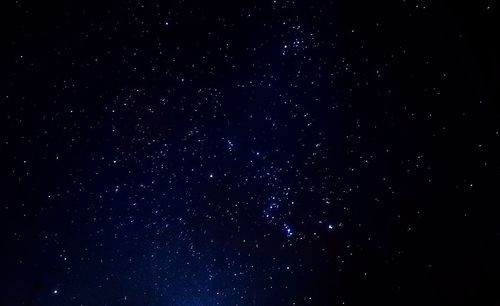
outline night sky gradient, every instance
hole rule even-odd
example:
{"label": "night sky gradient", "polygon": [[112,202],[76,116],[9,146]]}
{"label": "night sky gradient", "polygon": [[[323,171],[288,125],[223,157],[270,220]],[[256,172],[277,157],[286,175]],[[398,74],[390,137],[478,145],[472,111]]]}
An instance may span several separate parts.
{"label": "night sky gradient", "polygon": [[366,0],[251,0],[47,1],[4,0],[0,5],[1,52],[0,61],[0,305],[86,306],[145,305],[157,306],[240,305],[500,305],[500,128],[499,5],[498,1]]}

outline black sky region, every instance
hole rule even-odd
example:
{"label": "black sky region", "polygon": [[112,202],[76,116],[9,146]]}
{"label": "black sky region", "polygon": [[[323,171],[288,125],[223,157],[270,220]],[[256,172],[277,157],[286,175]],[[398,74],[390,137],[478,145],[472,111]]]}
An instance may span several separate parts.
{"label": "black sky region", "polygon": [[135,305],[500,305],[500,133],[498,20],[500,8],[497,1],[367,0],[261,0],[205,1],[198,0],[104,1],[4,1],[0,5],[0,242],[0,305],[94,306]]}

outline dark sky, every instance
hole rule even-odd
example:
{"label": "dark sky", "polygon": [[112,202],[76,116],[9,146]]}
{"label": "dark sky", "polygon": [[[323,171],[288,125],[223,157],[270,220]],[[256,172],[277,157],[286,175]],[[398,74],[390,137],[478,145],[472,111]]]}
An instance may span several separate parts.
{"label": "dark sky", "polygon": [[500,8],[497,1],[365,0],[99,1],[4,1],[0,8],[0,182],[0,305],[95,306],[140,305],[500,305],[500,177],[499,32],[496,28]]}

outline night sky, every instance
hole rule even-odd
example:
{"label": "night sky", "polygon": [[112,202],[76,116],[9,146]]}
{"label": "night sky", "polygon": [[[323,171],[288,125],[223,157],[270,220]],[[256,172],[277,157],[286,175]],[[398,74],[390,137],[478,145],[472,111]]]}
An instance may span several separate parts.
{"label": "night sky", "polygon": [[210,1],[206,0],[50,1],[4,0],[0,6],[0,242],[0,305],[60,306],[169,305],[500,305],[500,32],[497,28],[500,7],[498,1],[366,0],[252,0]]}

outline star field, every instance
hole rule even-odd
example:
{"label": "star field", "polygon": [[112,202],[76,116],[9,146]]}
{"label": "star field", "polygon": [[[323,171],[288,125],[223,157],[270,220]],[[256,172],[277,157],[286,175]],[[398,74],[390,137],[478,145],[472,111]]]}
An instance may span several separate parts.
{"label": "star field", "polygon": [[1,252],[1,305],[457,305],[495,305],[500,302],[500,239],[498,186],[500,182],[500,111],[498,101],[498,30],[494,30],[499,8],[495,1],[458,2],[421,0],[375,1],[270,0],[216,1],[174,0],[40,3],[8,0],[0,9],[2,41],[0,106]]}

